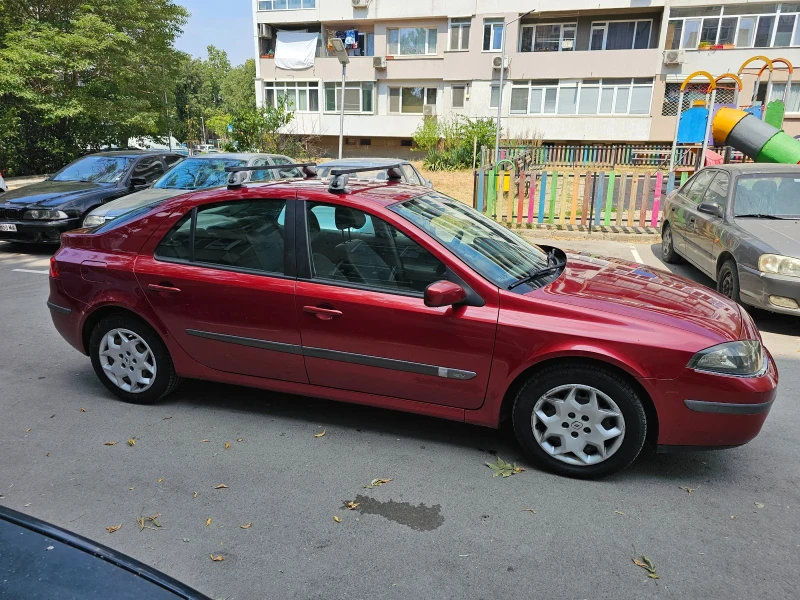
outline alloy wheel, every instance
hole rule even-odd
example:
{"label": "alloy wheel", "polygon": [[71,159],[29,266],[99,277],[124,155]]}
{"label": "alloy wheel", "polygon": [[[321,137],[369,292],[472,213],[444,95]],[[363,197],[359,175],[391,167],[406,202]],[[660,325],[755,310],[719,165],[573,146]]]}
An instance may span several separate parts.
{"label": "alloy wheel", "polygon": [[99,357],[102,368],[107,377],[119,388],[129,393],[142,393],[152,386],[156,378],[157,368],[155,357],[151,349],[142,337],[130,330],[118,328],[108,331],[102,338],[99,349]]}
{"label": "alloy wheel", "polygon": [[662,256],[665,260],[670,255],[672,247],[672,237],[671,228],[667,227],[663,233],[662,242]]}
{"label": "alloy wheel", "polygon": [[733,277],[729,270],[724,270],[720,281],[719,288],[720,293],[721,293],[728,298],[732,298],[733,294]]}
{"label": "alloy wheel", "polygon": [[598,464],[608,459],[619,450],[625,435],[625,422],[620,408],[609,396],[598,389],[587,385],[570,384],[554,388],[542,395],[535,404],[531,420],[535,440],[543,450],[555,459],[571,465],[582,466]]}

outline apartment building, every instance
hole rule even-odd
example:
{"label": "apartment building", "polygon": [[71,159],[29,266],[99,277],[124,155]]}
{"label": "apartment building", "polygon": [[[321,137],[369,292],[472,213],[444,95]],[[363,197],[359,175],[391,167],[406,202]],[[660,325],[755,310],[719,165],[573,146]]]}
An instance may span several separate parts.
{"label": "apartment building", "polygon": [[[340,101],[344,100],[346,155],[402,155],[412,148],[411,136],[425,115],[445,116],[452,113],[475,117],[497,116],[503,23],[507,23],[502,104],[503,127],[512,137],[564,142],[669,142],[673,137],[679,85],[688,74],[701,70],[716,75],[735,73],[750,56],[780,57],[800,66],[800,3],[768,3],[737,0],[607,0],[598,3],[582,0],[415,0],[253,0],[256,67],[256,94],[259,102],[274,103],[285,94],[295,111],[294,131],[321,136],[323,147],[334,148],[338,137]],[[785,67],[778,64],[768,87],[766,72],[758,89],[758,99],[783,97],[789,75]],[[788,91],[786,132],[800,135],[800,74]],[[341,37],[350,55],[343,95],[341,88],[341,68],[328,40]],[[752,96],[761,62],[755,62],[745,72],[741,103]],[[287,48],[296,53],[295,39],[305,39],[307,55],[301,61],[283,60]],[[720,87],[718,101],[733,102],[732,80]]]}

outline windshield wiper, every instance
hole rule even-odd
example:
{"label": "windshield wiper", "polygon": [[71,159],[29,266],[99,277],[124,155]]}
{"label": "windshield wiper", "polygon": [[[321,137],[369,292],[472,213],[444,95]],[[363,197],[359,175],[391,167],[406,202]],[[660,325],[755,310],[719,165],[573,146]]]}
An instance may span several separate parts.
{"label": "windshield wiper", "polygon": [[565,260],[558,262],[554,255],[554,250],[548,256],[548,263],[552,260],[557,261],[553,265],[535,270],[522,276],[510,284],[506,289],[511,290],[520,285],[543,277],[558,271],[567,265],[567,261]]}
{"label": "windshield wiper", "polygon": [[776,215],[756,213],[751,214],[735,215],[735,218],[759,218],[779,220],[784,220],[784,218]]}

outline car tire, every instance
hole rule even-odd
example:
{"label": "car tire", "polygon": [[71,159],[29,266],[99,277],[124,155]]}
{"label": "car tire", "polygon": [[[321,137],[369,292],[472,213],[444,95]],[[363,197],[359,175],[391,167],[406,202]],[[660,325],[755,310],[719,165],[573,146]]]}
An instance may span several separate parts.
{"label": "car tire", "polygon": [[[619,471],[631,464],[641,452],[647,433],[647,418],[639,393],[622,377],[609,368],[576,361],[549,366],[535,372],[521,388],[514,401],[512,419],[516,437],[529,458],[542,467],[557,474],[574,478],[589,479],[603,477]],[[570,449],[564,452],[559,451],[561,444]],[[603,450],[599,449],[598,439],[603,446]],[[549,422],[544,426],[543,418]]]}
{"label": "car tire", "polygon": [[108,390],[124,401],[139,404],[152,404],[175,390],[181,382],[181,378],[176,374],[169,352],[160,337],[150,326],[140,319],[125,315],[112,315],[101,320],[92,331],[89,342],[89,351],[92,365],[98,378]]}
{"label": "car tire", "polygon": [[736,263],[733,259],[729,259],[719,268],[717,279],[717,291],[737,303],[741,304],[738,270]]}
{"label": "car tire", "polygon": [[682,262],[682,259],[679,254],[675,251],[672,231],[669,224],[665,224],[662,233],[662,258],[666,263],[675,264]]}

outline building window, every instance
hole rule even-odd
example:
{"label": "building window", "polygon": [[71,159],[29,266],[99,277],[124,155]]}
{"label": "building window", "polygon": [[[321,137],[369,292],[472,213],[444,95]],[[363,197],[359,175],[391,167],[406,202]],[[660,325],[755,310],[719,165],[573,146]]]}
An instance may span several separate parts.
{"label": "building window", "polygon": [[590,50],[617,50],[646,49],[650,47],[650,41],[652,26],[652,20],[638,20],[634,21],[620,21],[596,22],[592,24],[590,43]]}
{"label": "building window", "polygon": [[394,56],[415,55],[435,55],[437,46],[437,28],[399,28],[397,29],[387,29],[388,41],[387,53]]}
{"label": "building window", "polygon": [[[374,97],[374,82],[347,82],[344,95],[344,109],[345,113],[373,113]],[[341,108],[341,82],[325,82],[325,112],[339,112]]]}
{"label": "building window", "polygon": [[279,99],[285,95],[287,102],[286,106],[289,111],[305,112],[319,112],[319,82],[264,82],[265,104],[269,106],[277,107]]}
{"label": "building window", "polygon": [[456,108],[460,109],[464,108],[465,104],[465,96],[466,86],[452,86],[452,108]]}
{"label": "building window", "polygon": [[258,0],[258,11],[290,10],[307,9],[311,9],[316,8],[316,0]]}
{"label": "building window", "polygon": [[[352,56],[374,56],[374,33],[370,32],[358,32],[358,41],[357,48],[352,49]],[[336,53],[330,53],[331,57]]]}
{"label": "building window", "polygon": [[484,19],[483,51],[500,51],[502,46],[503,24],[504,23],[503,19]]}
{"label": "building window", "polygon": [[[678,111],[678,102],[681,84],[679,81],[674,83],[667,83],[665,87],[665,94],[661,112],[661,116],[676,116]],[[682,111],[690,110],[695,100],[705,100],[708,84],[698,83],[690,83],[685,90],[683,102]],[[723,82],[723,84],[718,85],[715,98],[715,103],[726,104],[734,104],[734,89],[731,87],[722,87],[728,82]],[[792,87],[794,90],[794,83]]]}
{"label": "building window", "polygon": [[371,144],[371,138],[360,138],[359,143],[359,145],[364,146],[370,146]]}
{"label": "building window", "polygon": [[490,93],[490,102],[489,104],[490,108],[498,108],[500,92],[499,94],[499,85],[492,85]]}
{"label": "building window", "polygon": [[654,80],[649,78],[640,79],[623,78],[619,79],[569,80],[540,80],[513,82],[510,112],[516,114],[561,115],[649,115]]}
{"label": "building window", "polygon": [[[786,99],[785,110],[786,113],[800,113],[800,83],[792,83],[788,96]],[[780,83],[773,83],[770,91],[768,102],[779,100],[783,100],[786,87],[786,82]],[[762,101],[766,97],[767,87],[766,82],[759,85],[758,98]]]}
{"label": "building window", "polygon": [[520,47],[520,52],[546,52],[569,51],[574,50],[577,25],[575,23],[567,24],[523,25],[521,34]]}
{"label": "building window", "polygon": [[469,39],[471,27],[471,18],[450,19],[450,38],[449,49],[453,51],[464,51],[469,49]]}
{"label": "building window", "polygon": [[715,6],[692,8],[676,8],[671,10],[667,28],[666,49],[695,49],[701,45],[730,45],[743,48],[787,47],[800,45],[800,3],[740,4],[721,7]]}
{"label": "building window", "polygon": [[401,88],[389,88],[389,113],[422,114],[426,105],[436,105],[437,88],[411,87],[405,87]]}
{"label": "building window", "polygon": [[412,147],[413,145],[413,140],[411,139],[401,139],[400,142],[401,147]]}

